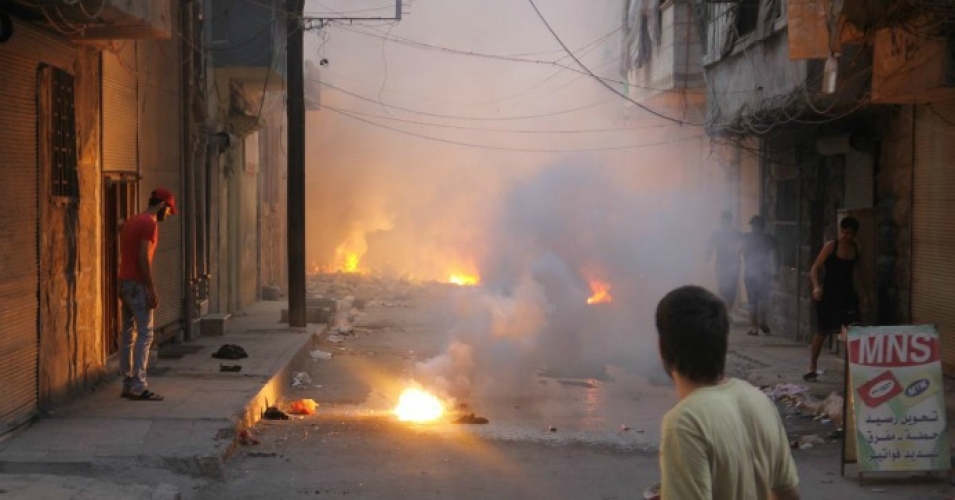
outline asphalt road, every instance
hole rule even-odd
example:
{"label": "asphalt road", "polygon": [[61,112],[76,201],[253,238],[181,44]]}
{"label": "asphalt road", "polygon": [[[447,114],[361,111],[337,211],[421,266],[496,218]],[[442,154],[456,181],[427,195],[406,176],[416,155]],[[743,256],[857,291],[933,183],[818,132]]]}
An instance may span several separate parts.
{"label": "asphalt road", "polygon": [[[399,394],[416,375],[415,364],[432,359],[446,351],[454,322],[452,292],[446,286],[391,288],[352,320],[348,335],[336,335],[314,347],[318,358],[329,352],[332,359],[320,359],[301,366],[296,397],[313,399],[319,406],[316,414],[261,422],[251,433],[257,444],[241,446],[228,464],[226,479],[181,487],[185,499],[314,498],[597,499],[641,499],[644,488],[660,478],[656,450],[660,417],[674,401],[671,388],[650,370],[610,369],[604,376],[574,377],[559,373],[542,373],[530,391],[485,391],[467,401],[454,401],[444,419],[425,424],[399,422],[392,413]],[[839,442],[828,439],[809,448],[793,450],[800,473],[802,498],[873,498],[946,499],[950,489],[946,481],[873,481],[861,487],[855,479],[839,476]],[[814,434],[826,438],[834,429],[781,407],[792,439]],[[489,419],[488,424],[454,424],[454,417],[470,413]],[[328,293],[354,293],[354,285]]]}

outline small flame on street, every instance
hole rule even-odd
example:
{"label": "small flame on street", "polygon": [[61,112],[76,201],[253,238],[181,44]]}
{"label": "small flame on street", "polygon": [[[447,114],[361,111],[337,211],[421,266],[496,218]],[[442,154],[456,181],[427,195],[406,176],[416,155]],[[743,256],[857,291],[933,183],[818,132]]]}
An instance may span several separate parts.
{"label": "small flame on street", "polygon": [[461,286],[475,286],[480,282],[480,278],[478,276],[465,274],[461,273],[454,273],[449,276],[448,281],[449,283]]}
{"label": "small flame on street", "polygon": [[427,422],[435,420],[441,417],[444,412],[444,406],[440,400],[435,396],[421,389],[412,387],[406,389],[401,395],[397,406],[393,411],[400,421],[415,422]]}
{"label": "small flame on street", "polygon": [[590,283],[592,294],[587,300],[588,305],[589,304],[609,303],[613,301],[613,298],[610,292],[610,286],[608,283],[598,280],[592,280]]}

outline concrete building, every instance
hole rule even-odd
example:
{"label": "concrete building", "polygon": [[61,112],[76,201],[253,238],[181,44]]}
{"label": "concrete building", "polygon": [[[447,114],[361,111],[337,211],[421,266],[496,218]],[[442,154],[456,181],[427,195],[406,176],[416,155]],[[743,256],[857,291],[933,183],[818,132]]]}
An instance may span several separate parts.
{"label": "concrete building", "polygon": [[[664,182],[672,182],[686,197],[687,207],[711,217],[701,222],[714,230],[718,227],[722,209],[737,212],[730,202],[734,172],[712,159],[713,145],[705,133],[704,124],[707,102],[707,90],[704,79],[702,60],[706,52],[705,25],[700,22],[696,4],[687,0],[623,0],[621,72],[626,81],[628,96],[635,104],[629,105],[633,115],[640,115],[641,119],[667,125],[666,137],[669,142],[663,164],[670,173]],[[702,249],[695,263],[687,263],[696,281],[715,287],[714,263],[705,257],[711,233],[700,231],[693,235],[697,238],[694,247]]]}
{"label": "concrete building", "polygon": [[176,193],[178,214],[162,223],[154,263],[160,305],[155,314],[156,344],[189,341],[202,333],[203,317],[218,322],[262,296],[262,285],[270,285],[275,296],[285,288],[284,91],[285,18],[277,0],[152,0],[145,2],[106,0],[94,12],[87,2],[0,2],[0,117],[6,125],[0,145],[0,313],[0,436],[92,388],[114,373],[120,324],[116,277],[119,260],[118,234],[126,218],[141,211],[152,189],[162,185]]}
{"label": "concrete building", "polygon": [[781,246],[781,275],[773,294],[773,329],[790,337],[807,339],[816,329],[807,272],[824,242],[835,237],[838,218],[851,213],[863,223],[859,238],[869,299],[862,316],[866,324],[937,324],[941,334],[943,364],[950,375],[955,369],[955,313],[943,304],[955,285],[955,267],[945,257],[955,251],[955,240],[947,229],[955,220],[955,205],[946,197],[955,187],[955,172],[950,167],[953,104],[950,23],[943,16],[924,22],[939,7],[931,2],[906,2],[904,10],[865,0],[845,1],[840,12],[821,1],[746,0],[735,3],[701,3],[707,26],[707,52],[703,59],[708,90],[707,128],[714,141],[722,143],[721,160],[739,171],[741,186],[740,206],[766,217]]}

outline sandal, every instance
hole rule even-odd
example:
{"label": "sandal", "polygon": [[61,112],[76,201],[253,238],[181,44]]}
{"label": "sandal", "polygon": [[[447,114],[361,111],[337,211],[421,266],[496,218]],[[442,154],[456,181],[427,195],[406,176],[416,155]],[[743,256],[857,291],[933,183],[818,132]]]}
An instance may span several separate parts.
{"label": "sandal", "polygon": [[818,377],[818,376],[817,372],[813,371],[805,373],[802,377],[804,381],[816,381]]}
{"label": "sandal", "polygon": [[139,394],[130,394],[127,398],[131,400],[148,401],[162,401],[165,399],[160,395],[147,389]]}

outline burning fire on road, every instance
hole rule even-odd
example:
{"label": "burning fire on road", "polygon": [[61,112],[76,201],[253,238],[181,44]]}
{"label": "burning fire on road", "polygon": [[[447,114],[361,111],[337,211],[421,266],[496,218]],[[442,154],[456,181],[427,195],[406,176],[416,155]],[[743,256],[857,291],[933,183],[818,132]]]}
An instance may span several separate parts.
{"label": "burning fire on road", "polygon": [[428,392],[418,387],[410,387],[405,389],[399,398],[398,404],[393,411],[400,421],[419,423],[431,422],[443,417],[445,410],[445,405],[439,398]]}
{"label": "burning fire on road", "polygon": [[592,294],[587,300],[587,304],[592,304],[609,303],[613,301],[613,297],[610,292],[611,287],[608,283],[598,280],[590,280],[590,287]]}
{"label": "burning fire on road", "polygon": [[461,286],[477,286],[480,282],[479,276],[460,273],[452,273],[448,279],[448,283],[449,283]]}

